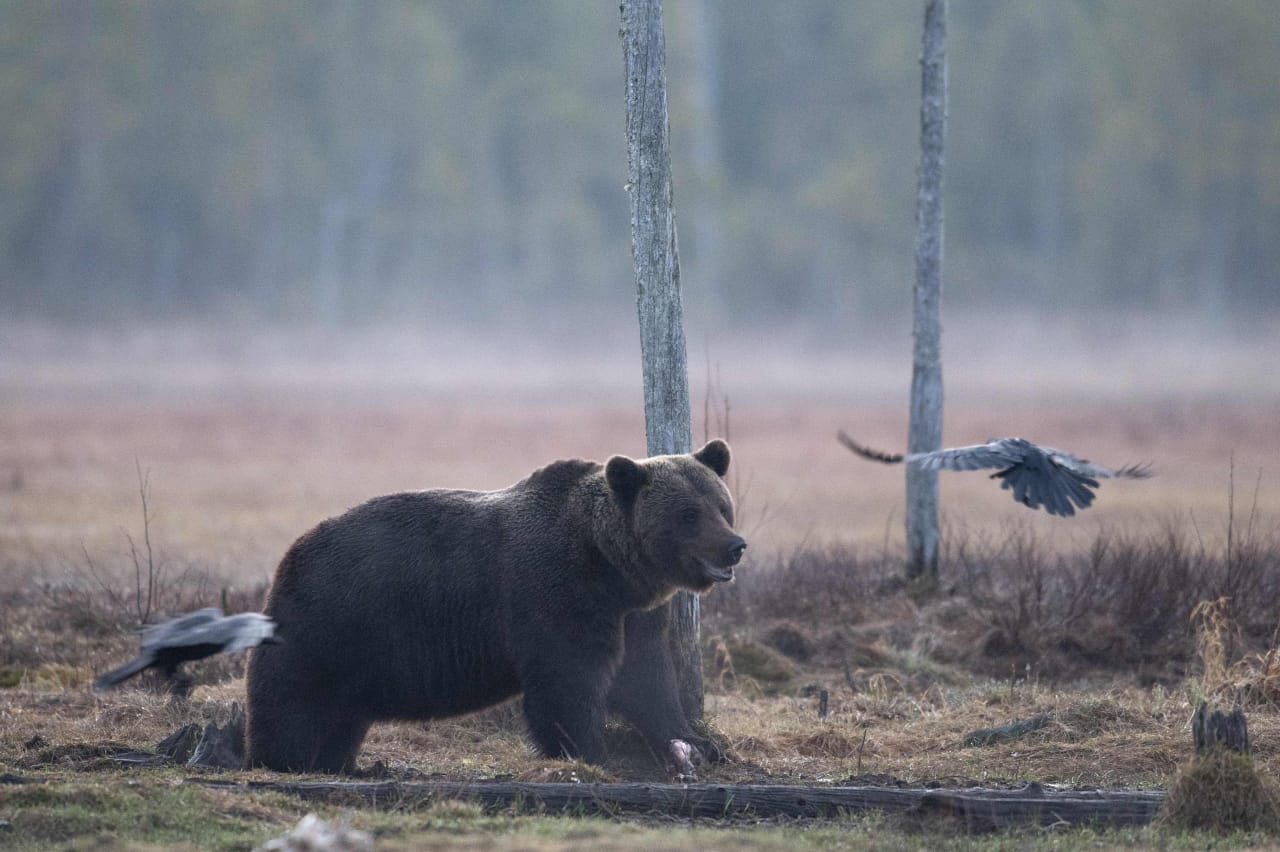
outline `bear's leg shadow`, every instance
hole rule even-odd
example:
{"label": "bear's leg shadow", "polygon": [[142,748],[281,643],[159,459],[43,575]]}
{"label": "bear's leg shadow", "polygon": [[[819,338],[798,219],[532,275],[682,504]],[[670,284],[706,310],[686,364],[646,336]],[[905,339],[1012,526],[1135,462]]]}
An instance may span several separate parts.
{"label": "bear's leg shadow", "polygon": [[681,706],[674,665],[669,646],[670,604],[664,604],[653,609],[630,614],[625,621],[625,652],[622,664],[613,681],[608,698],[609,709],[620,715],[636,728],[659,760],[667,754],[669,740],[680,739],[697,748],[705,759],[717,762],[725,760],[724,750],[713,741],[694,732]]}

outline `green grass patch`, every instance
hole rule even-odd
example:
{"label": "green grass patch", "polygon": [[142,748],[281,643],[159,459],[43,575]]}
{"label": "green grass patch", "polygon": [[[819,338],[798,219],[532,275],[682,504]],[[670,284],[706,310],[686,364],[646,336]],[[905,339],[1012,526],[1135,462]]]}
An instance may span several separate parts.
{"label": "green grass patch", "polygon": [[0,838],[0,846],[17,849],[64,849],[70,844],[104,848],[127,848],[138,846],[224,850],[252,848],[275,835],[305,812],[303,804],[275,795],[273,805],[258,795],[241,802],[221,791],[212,791],[179,782],[176,778],[95,774],[92,780],[73,779],[30,784],[0,786],[0,818],[9,821]]}
{"label": "green grass patch", "polygon": [[576,850],[670,849],[675,850],[894,850],[906,848],[986,852],[1041,850],[1249,848],[1274,844],[1276,836],[1259,832],[1211,833],[1168,826],[1110,831],[1025,828],[994,835],[967,837],[945,823],[917,825],[904,818],[871,813],[824,821],[769,820],[720,822],[662,817],[620,817],[489,812],[472,803],[420,800],[382,803],[379,808],[320,805],[274,792],[220,789],[185,783],[177,770],[62,776],[43,783],[0,786],[0,848],[18,850],[137,849],[249,850],[292,829],[306,813],[313,811],[332,823],[349,814],[352,826],[375,835],[377,850],[487,849]]}

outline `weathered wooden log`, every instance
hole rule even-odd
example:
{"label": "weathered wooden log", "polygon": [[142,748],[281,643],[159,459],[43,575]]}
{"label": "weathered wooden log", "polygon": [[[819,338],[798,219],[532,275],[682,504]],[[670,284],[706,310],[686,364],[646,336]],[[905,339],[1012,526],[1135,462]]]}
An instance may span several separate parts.
{"label": "weathered wooden log", "polygon": [[41,776],[24,776],[8,772],[0,773],[0,785],[15,785],[37,783],[42,783],[49,779]]}
{"label": "weathered wooden log", "polygon": [[931,790],[926,792],[915,811],[920,815],[946,815],[959,819],[970,833],[986,832],[1027,824],[1043,826],[1093,824],[1116,826],[1144,825],[1151,822],[1164,799],[1164,793],[1159,791],[1080,791],[1048,792],[1035,783],[1022,790]]}
{"label": "weathered wooden log", "polygon": [[1247,722],[1240,705],[1236,705],[1230,714],[1224,714],[1220,709],[1208,714],[1207,703],[1202,701],[1192,716],[1192,732],[1197,754],[1204,754],[1213,748],[1223,748],[1243,754],[1250,752]]}
{"label": "weathered wooden log", "polygon": [[710,818],[753,817],[833,818],[843,814],[875,810],[917,816],[948,815],[961,819],[969,830],[984,831],[1027,822],[1042,825],[1067,824],[1134,825],[1150,822],[1165,797],[1163,791],[1053,791],[1034,785],[1014,791],[976,788],[957,790],[879,787],[817,787],[794,785],[712,785],[520,783],[516,782],[463,782],[235,781],[192,777],[191,783],[234,789],[277,791],[311,800],[339,800],[357,798],[371,805],[405,806],[406,802],[451,799],[475,802],[492,809],[514,808],[541,812],[587,814],[641,813]]}

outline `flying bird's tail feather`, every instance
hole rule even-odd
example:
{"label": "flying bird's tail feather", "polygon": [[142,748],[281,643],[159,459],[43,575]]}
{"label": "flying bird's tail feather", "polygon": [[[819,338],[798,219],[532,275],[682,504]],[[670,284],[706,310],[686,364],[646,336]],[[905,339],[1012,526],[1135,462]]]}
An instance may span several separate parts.
{"label": "flying bird's tail feather", "polygon": [[94,691],[103,691],[113,688],[148,667],[154,662],[154,658],[144,654],[117,668],[100,675],[93,683]]}
{"label": "flying bird's tail feather", "polygon": [[1012,490],[1014,500],[1033,509],[1041,507],[1041,500],[1032,492],[1033,481],[1027,470],[1021,466],[1014,466],[994,474],[993,478],[1001,479],[1001,488]]}
{"label": "flying bird's tail feather", "polygon": [[1098,481],[1090,477],[1082,477],[1078,479],[1074,477],[1069,477],[1065,481],[1068,499],[1073,501],[1081,509],[1089,508],[1096,494],[1090,489],[1099,487]]}

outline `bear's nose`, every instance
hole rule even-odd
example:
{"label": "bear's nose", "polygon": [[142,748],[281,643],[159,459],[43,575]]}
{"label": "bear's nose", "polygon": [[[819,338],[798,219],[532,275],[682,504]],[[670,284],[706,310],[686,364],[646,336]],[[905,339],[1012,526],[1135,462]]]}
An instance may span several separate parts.
{"label": "bear's nose", "polygon": [[735,537],[730,543],[726,551],[726,555],[730,565],[734,565],[738,563],[747,547],[747,542],[740,537]]}

